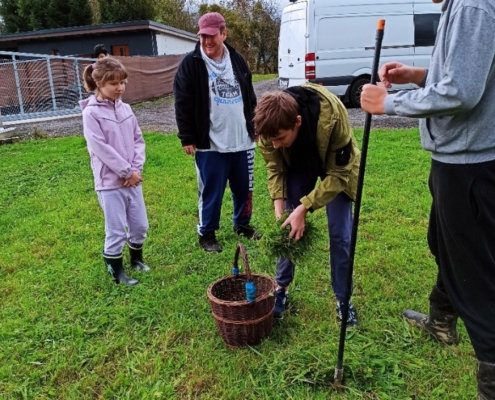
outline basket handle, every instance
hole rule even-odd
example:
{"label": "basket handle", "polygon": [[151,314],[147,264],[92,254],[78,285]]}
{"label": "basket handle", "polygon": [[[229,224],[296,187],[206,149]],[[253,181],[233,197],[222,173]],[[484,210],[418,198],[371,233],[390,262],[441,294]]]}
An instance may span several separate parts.
{"label": "basket handle", "polygon": [[234,268],[238,270],[238,265],[239,253],[241,254],[247,277],[247,281],[251,281],[252,280],[251,273],[247,256],[245,248],[243,244],[238,242],[234,257],[233,268]]}

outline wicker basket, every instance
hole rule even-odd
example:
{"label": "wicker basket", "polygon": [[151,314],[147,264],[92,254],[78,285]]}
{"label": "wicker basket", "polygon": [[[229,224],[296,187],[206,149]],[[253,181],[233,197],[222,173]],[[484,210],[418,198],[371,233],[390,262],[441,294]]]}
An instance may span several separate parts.
{"label": "wicker basket", "polygon": [[[276,282],[268,276],[251,273],[245,249],[240,242],[236,249],[233,266],[238,269],[238,258],[241,253],[245,269],[247,274],[230,275],[216,281],[209,286],[207,293],[216,324],[223,341],[229,346],[235,348],[257,345],[270,334],[273,324],[274,294],[276,287]],[[253,281],[257,289],[256,302],[247,302],[246,297],[245,284],[249,280]]]}

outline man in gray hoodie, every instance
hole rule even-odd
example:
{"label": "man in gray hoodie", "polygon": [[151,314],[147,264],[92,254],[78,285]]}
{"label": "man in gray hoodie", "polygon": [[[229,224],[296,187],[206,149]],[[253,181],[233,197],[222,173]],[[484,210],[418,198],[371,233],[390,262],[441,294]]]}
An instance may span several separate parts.
{"label": "man in gray hoodie", "polygon": [[[440,341],[450,344],[458,342],[456,326],[458,315],[464,321],[478,360],[478,398],[482,400],[495,399],[495,46],[492,41],[495,30],[495,2],[483,0],[445,0],[429,70],[392,62],[382,66],[379,72],[382,85],[365,85],[360,101],[363,109],[372,114],[386,114],[420,118],[420,135],[423,148],[431,153],[432,158],[429,181],[432,203],[428,232],[428,244],[438,266],[437,281],[430,295],[430,311],[428,315],[407,309],[403,315],[406,320],[426,331]],[[387,86],[413,82],[420,87],[416,90],[387,94]],[[437,4],[443,0],[432,0]]]}

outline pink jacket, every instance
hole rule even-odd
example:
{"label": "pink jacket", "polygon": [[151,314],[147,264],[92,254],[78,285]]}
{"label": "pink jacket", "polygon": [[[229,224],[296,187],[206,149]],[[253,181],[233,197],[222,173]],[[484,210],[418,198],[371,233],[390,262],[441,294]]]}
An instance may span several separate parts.
{"label": "pink jacket", "polygon": [[109,190],[123,187],[124,180],[129,178],[134,171],[142,173],[143,165],[145,161],[145,143],[135,115],[129,105],[118,100],[114,103],[106,100],[98,102],[93,94],[88,98],[79,102],[82,110],[84,136],[86,140],[91,162],[96,190]]}

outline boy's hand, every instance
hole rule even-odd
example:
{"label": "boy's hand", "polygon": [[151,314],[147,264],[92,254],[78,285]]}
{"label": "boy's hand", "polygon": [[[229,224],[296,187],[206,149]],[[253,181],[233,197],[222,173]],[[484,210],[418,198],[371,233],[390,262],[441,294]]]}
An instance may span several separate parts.
{"label": "boy's hand", "polygon": [[275,199],[274,202],[274,208],[275,216],[276,220],[279,220],[284,212],[284,200],[282,199]]}
{"label": "boy's hand", "polygon": [[140,183],[143,181],[142,177],[138,172],[134,171],[131,176],[131,177],[124,181],[124,186],[127,187],[135,187]]}
{"label": "boy's hand", "polygon": [[289,225],[291,226],[291,230],[288,236],[296,241],[302,238],[305,228],[305,217],[307,213],[307,209],[303,205],[299,205],[288,217],[281,226],[282,229]]}

